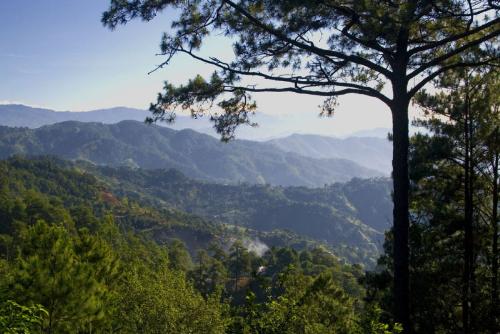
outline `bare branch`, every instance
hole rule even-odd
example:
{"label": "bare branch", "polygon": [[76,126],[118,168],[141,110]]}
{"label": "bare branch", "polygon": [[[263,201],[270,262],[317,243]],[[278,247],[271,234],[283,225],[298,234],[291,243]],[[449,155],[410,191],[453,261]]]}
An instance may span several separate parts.
{"label": "bare branch", "polygon": [[[221,61],[213,57],[209,59],[200,56],[189,50],[180,48],[175,50],[184,53],[199,61],[209,64],[226,71],[236,74],[246,76],[254,76],[263,78],[267,80],[273,81],[290,83],[294,84],[296,88],[301,89],[300,85],[306,85],[309,87],[332,86],[351,88],[366,92],[364,95],[366,95],[377,98],[386,104],[390,104],[390,99],[375,89],[370,87],[358,84],[331,80],[324,71],[326,81],[317,80],[313,80],[300,76],[275,76],[256,71],[246,71],[237,69],[232,67],[228,64]],[[154,71],[168,64],[169,59],[157,67]],[[308,94],[306,90],[302,90],[302,94]],[[327,96],[333,96],[336,94],[332,94]],[[312,95],[318,95],[313,93]]]}
{"label": "bare branch", "polygon": [[240,90],[250,92],[291,92],[299,94],[320,96],[327,97],[339,96],[343,95],[352,94],[359,94],[372,97],[376,97],[371,92],[359,89],[352,88],[348,88],[336,91],[316,91],[293,87],[279,88],[257,88],[249,86],[228,86],[223,89],[227,92],[232,92]]}

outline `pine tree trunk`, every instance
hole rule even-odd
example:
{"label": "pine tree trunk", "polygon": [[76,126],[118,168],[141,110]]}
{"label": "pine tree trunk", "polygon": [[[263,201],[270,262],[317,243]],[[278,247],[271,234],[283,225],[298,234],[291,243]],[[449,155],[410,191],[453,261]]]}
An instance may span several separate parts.
{"label": "pine tree trunk", "polygon": [[[394,269],[394,312],[395,320],[403,325],[406,334],[411,332],[410,320],[409,253],[409,181],[408,160],[409,142],[408,119],[408,113],[409,99],[406,98],[406,86],[396,84],[393,104],[391,108],[393,124],[393,179],[394,195],[393,224],[394,242],[393,247]],[[405,88],[404,92],[396,93],[397,88]]]}
{"label": "pine tree trunk", "polygon": [[499,303],[498,296],[498,210],[499,200],[498,191],[499,193],[498,184],[498,178],[499,156],[497,153],[493,162],[493,184],[492,217],[491,219],[493,227],[492,257],[492,274],[491,283],[492,287],[491,296],[491,319],[492,323],[491,330],[492,334],[498,333],[498,307]]}
{"label": "pine tree trunk", "polygon": [[463,289],[462,304],[463,312],[462,316],[464,333],[467,334],[472,333],[473,329],[472,304],[472,294],[474,282],[473,226],[473,217],[474,213],[473,206],[473,162],[472,127],[472,119],[471,110],[469,104],[469,97],[467,91],[465,101],[464,126],[464,142],[465,146],[464,169],[464,246],[464,261],[463,284]]}

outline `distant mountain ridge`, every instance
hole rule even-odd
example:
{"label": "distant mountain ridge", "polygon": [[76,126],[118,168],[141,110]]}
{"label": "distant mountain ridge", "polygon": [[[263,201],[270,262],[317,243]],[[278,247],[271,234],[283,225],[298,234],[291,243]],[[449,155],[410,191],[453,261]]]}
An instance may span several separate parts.
{"label": "distant mountain ridge", "polygon": [[89,161],[99,165],[140,167],[148,169],[167,168],[175,168],[192,178],[224,183],[244,182],[262,184],[266,183],[287,186],[293,185],[315,187],[336,182],[347,181],[354,177],[366,178],[382,176],[380,172],[360,166],[354,162],[343,159],[318,159],[307,157],[291,152],[285,152],[267,143],[238,140],[225,144],[210,136],[190,130],[178,131],[163,127],[151,126],[135,121],[125,121],[115,124],[89,123],[70,121],[44,126],[36,129],[0,127],[0,158],[5,158],[16,154],[25,155],[54,155],[65,159]]}
{"label": "distant mountain ridge", "polygon": [[56,111],[48,109],[31,107],[17,104],[12,104],[8,105],[0,105],[0,124],[12,127],[20,127],[37,128],[45,125],[49,125],[66,121],[95,122],[99,122],[107,124],[117,123],[124,120],[130,120],[143,121],[148,115],[147,111],[132,108],[120,107],[85,112],[63,111]]}
{"label": "distant mountain ridge", "polygon": [[287,152],[293,152],[301,155],[319,159],[338,158],[351,160],[363,166],[378,170],[389,176],[392,169],[392,145],[387,139],[374,137],[350,137],[342,139],[338,138],[316,135],[309,135],[295,134],[287,137],[274,139],[267,142]]}
{"label": "distant mountain ridge", "polygon": [[[149,111],[126,107],[118,107],[87,111],[59,111],[16,104],[0,104],[0,125],[19,127],[25,127],[34,128],[66,121],[99,122],[107,124],[117,123],[124,120],[130,120],[143,121],[149,115]],[[257,123],[258,127],[242,126],[236,130],[237,138],[257,141],[261,141],[288,136],[295,133],[306,134],[316,134],[326,136],[335,136],[331,126],[335,119],[318,117],[314,112],[305,113],[279,114],[269,114],[259,112],[251,116],[252,121]],[[188,128],[217,137],[212,124],[206,116],[194,120],[188,115],[178,114],[173,124],[159,123],[170,128],[179,130]],[[387,138],[388,129],[373,129],[351,134],[357,137],[380,137]]]}
{"label": "distant mountain ridge", "polygon": [[[392,150],[390,143],[386,138],[390,129],[376,129],[377,133],[366,132],[374,135],[367,138],[359,136],[350,137],[342,139],[329,136],[310,134],[287,134],[287,137],[279,137],[287,132],[282,128],[297,123],[297,119],[262,114],[258,114],[253,117],[259,124],[258,128],[242,127],[237,130],[237,138],[265,141],[287,152],[293,152],[308,157],[319,159],[327,159],[331,158],[351,160],[364,167],[379,171],[388,176],[391,170]],[[21,127],[36,128],[66,121],[95,122],[107,124],[113,124],[126,120],[133,120],[141,122],[150,114],[146,111],[132,108],[120,107],[83,112],[55,111],[47,109],[29,107],[22,105],[0,105],[0,125],[15,127]],[[182,115],[178,115],[175,122],[166,127],[177,130],[192,129],[198,132],[216,136],[211,124],[207,118],[197,119]],[[273,140],[266,139],[266,132],[272,129]],[[381,138],[377,134],[381,131],[386,133]]]}

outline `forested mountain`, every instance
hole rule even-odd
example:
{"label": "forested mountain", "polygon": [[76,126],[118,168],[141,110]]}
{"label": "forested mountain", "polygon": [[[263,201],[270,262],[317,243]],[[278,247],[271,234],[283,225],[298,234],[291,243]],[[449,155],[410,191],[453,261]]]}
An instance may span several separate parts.
{"label": "forested mountain", "polygon": [[244,240],[246,245],[255,250],[259,247],[265,250],[273,246],[290,246],[300,250],[315,245],[325,245],[340,258],[353,263],[362,263],[370,267],[374,265],[382,243],[383,234],[390,224],[390,213],[392,206],[390,199],[390,183],[388,179],[355,180],[315,189],[300,187],[273,187],[266,185],[223,185],[192,180],[175,170],[149,170],[125,168],[97,167],[85,162],[71,162],[50,158],[24,159],[16,157],[0,162],[5,170],[4,175],[14,180],[21,178],[30,185],[25,187],[50,196],[56,195],[63,199],[66,208],[84,204],[91,205],[95,213],[102,213],[107,210],[113,212],[116,220],[127,227],[146,234],[162,244],[177,237],[182,240],[194,255],[197,248],[205,248],[214,240],[226,244],[235,238]]}
{"label": "forested mountain", "polygon": [[[303,248],[275,247],[257,253],[240,239],[244,234],[220,225],[207,224],[196,217],[157,207],[146,206],[129,198],[116,196],[99,174],[97,178],[69,162],[47,158],[31,160],[14,158],[0,162],[0,331],[8,333],[139,333],[246,333],[265,332],[276,333],[286,326],[290,333],[311,323],[322,332],[347,328],[354,333],[379,333],[376,328],[387,328],[379,321],[380,313],[376,305],[363,304],[364,287],[358,282],[364,274],[360,266],[343,264],[329,251],[318,244]],[[174,238],[176,230],[203,239],[210,236],[210,243],[197,243],[195,252],[188,253],[182,241]],[[171,180],[180,180],[183,176],[170,171]],[[293,321],[287,319],[293,313]]]}
{"label": "forested mountain", "polygon": [[390,181],[386,179],[372,179],[368,180],[354,179],[346,183],[335,184],[321,188],[289,187],[274,187],[267,185],[223,185],[190,180],[176,170],[140,170],[124,168],[95,167],[81,164],[80,166],[100,178],[118,195],[155,206],[166,206],[191,213],[211,221],[248,228],[259,231],[286,230],[325,244],[354,263],[361,262],[373,265],[375,258],[382,246],[383,235],[391,223],[392,202],[390,196]]}
{"label": "forested mountain", "polygon": [[315,158],[339,158],[351,160],[365,167],[375,169],[389,175],[392,167],[392,148],[391,144],[386,138],[368,137],[350,137],[343,139],[325,136],[296,134],[283,138],[276,138],[267,142],[287,152],[294,152],[304,156]]}
{"label": "forested mountain", "polygon": [[124,165],[149,169],[162,168],[176,168],[190,177],[225,183],[243,182],[280,185],[321,186],[339,181],[347,181],[354,177],[368,177],[381,176],[380,172],[363,167],[351,161],[343,159],[313,159],[293,153],[284,152],[269,144],[240,140],[225,144],[210,136],[187,130],[178,131],[158,126],[151,126],[135,121],[124,121],[117,124],[86,123],[69,121],[34,129],[0,127],[0,157],[5,158],[14,154],[33,155],[55,155],[62,158],[87,160],[100,165],[120,166]]}
{"label": "forested mountain", "polygon": [[[273,230],[261,231],[249,228],[242,229],[230,224],[219,224],[221,220],[211,218],[207,219],[181,210],[163,201],[151,200],[146,193],[142,193],[137,188],[134,196],[121,196],[111,185],[110,179],[105,179],[94,170],[96,176],[88,172],[91,168],[83,168],[81,163],[78,168],[71,162],[45,157],[34,159],[26,159],[15,157],[0,162],[0,170],[2,174],[2,182],[5,202],[2,210],[16,210],[10,203],[15,203],[18,196],[25,196],[23,208],[38,212],[30,221],[35,222],[39,219],[53,219],[63,222],[67,219],[58,212],[48,212],[55,206],[62,206],[72,214],[76,224],[90,224],[89,218],[90,212],[100,218],[111,215],[124,231],[133,231],[138,235],[146,236],[160,244],[165,244],[177,239],[182,241],[193,256],[200,249],[207,249],[211,243],[217,243],[228,249],[235,240],[240,240],[248,248],[257,252],[259,245],[262,249],[259,254],[273,246],[289,246],[298,249],[303,249],[325,243],[288,231]],[[1,216],[0,233],[10,233],[15,227],[15,222],[26,217],[7,214],[3,212]],[[115,178],[114,181],[123,182]]]}

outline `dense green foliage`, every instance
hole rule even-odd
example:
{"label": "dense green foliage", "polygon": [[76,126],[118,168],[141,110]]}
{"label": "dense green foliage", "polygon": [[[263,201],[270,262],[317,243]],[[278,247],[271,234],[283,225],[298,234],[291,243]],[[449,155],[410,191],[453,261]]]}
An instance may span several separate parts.
{"label": "dense green foliage", "polygon": [[240,226],[260,231],[286,230],[324,243],[335,249],[336,253],[346,257],[354,263],[374,264],[381,244],[384,231],[390,226],[391,216],[390,181],[386,179],[354,179],[347,183],[330,185],[322,188],[288,187],[278,187],[242,184],[238,185],[223,185],[196,181],[187,178],[175,170],[137,170],[126,168],[88,167],[84,167],[104,180],[115,193],[144,203],[165,205],[195,214],[211,221]]}
{"label": "dense green foliage", "polygon": [[[206,300],[185,280],[185,273],[169,268],[168,248],[160,247],[137,234],[132,233],[125,223],[118,225],[113,220],[113,205],[102,200],[102,189],[93,177],[84,175],[79,172],[56,167],[51,160],[30,161],[15,160],[1,163],[0,187],[1,191],[1,266],[0,295],[3,300],[13,300],[22,305],[42,305],[47,313],[39,327],[46,333],[91,332],[112,332],[135,333],[141,328],[150,333],[175,333],[191,331],[195,333],[222,332],[224,325],[222,304],[215,300]],[[125,214],[133,215],[138,209],[121,207]],[[207,318],[212,326],[207,325]]]}
{"label": "dense green foliage", "polygon": [[20,305],[10,300],[5,300],[0,305],[0,332],[7,334],[29,334],[39,328],[44,318],[47,314],[47,311],[40,305],[35,305],[28,307]]}
{"label": "dense green foliage", "polygon": [[6,158],[14,154],[31,155],[53,155],[66,159],[76,159],[85,160],[102,165],[139,167],[148,169],[165,168],[176,168],[192,178],[227,183],[247,182],[251,183],[283,185],[320,186],[338,181],[347,181],[353,177],[367,177],[382,176],[380,172],[363,167],[351,161],[342,159],[313,159],[282,151],[271,144],[246,141],[236,141],[227,145],[210,136],[190,130],[177,131],[163,127],[146,125],[136,121],[125,121],[115,124],[88,123],[76,122],[63,122],[35,129],[0,127],[0,158]]}
{"label": "dense green foliage", "polygon": [[[138,333],[296,333],[383,333],[388,327],[379,321],[380,315],[363,302],[364,290],[359,281],[363,274],[362,267],[341,264],[327,249],[319,247],[301,251],[290,248],[272,248],[260,256],[245,247],[243,242],[233,240],[231,247],[214,241],[192,258],[182,242],[174,241],[162,245],[152,242],[141,221],[149,210],[152,218],[158,215],[163,219],[149,221],[149,228],[161,224],[173,226],[183,223],[152,208],[142,207],[136,203],[116,197],[94,177],[73,168],[62,168],[61,163],[50,159],[27,160],[16,158],[0,162],[1,229],[0,240],[0,299],[7,301],[0,314],[1,324],[13,333],[27,333],[40,330],[46,333]],[[123,215],[137,217],[130,220],[121,220]],[[178,219],[191,216],[174,216]]]}

